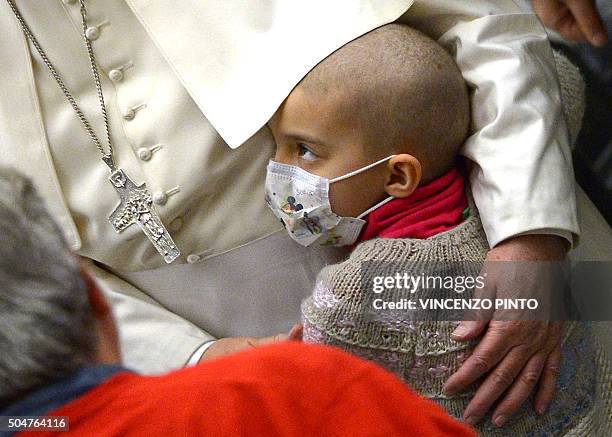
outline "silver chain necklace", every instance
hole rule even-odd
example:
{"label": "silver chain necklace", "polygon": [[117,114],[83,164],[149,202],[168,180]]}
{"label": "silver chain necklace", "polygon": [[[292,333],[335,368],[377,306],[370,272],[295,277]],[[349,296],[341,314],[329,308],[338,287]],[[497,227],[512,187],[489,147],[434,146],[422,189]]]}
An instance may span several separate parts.
{"label": "silver chain necklace", "polygon": [[101,158],[111,171],[109,180],[118,193],[121,202],[109,216],[109,221],[118,234],[133,224],[138,225],[167,263],[171,263],[180,256],[180,252],[162,222],[153,205],[152,197],[145,184],[137,185],[130,179],[122,169],[117,167],[114,158],[108,118],[100,79],[93,49],[90,40],[86,37],[87,21],[87,11],[83,0],[79,0],[84,39],[99,100],[101,111],[103,117],[108,148],[107,154],[93,129],[66,85],[40,45],[16,6],[13,0],[7,0],[23,31],[38,53],[76,114],[87,133],[101,154]]}

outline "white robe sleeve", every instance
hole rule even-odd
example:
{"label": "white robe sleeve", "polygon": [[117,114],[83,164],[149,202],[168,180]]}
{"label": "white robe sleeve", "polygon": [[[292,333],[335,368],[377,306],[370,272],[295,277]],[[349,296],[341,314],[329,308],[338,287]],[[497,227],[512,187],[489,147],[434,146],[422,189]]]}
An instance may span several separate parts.
{"label": "white robe sleeve", "polygon": [[164,308],[147,295],[120,278],[90,262],[85,260],[88,270],[96,279],[110,304],[119,329],[119,335],[122,363],[129,368],[145,374],[156,374],[191,364],[191,358],[199,352],[205,352],[200,348],[215,338],[183,318]]}
{"label": "white robe sleeve", "polygon": [[508,0],[459,2],[444,0],[430,0],[416,3],[399,19],[435,38],[452,53],[471,90],[472,114],[471,134],[461,152],[470,161],[470,180],[474,198],[479,209],[488,240],[492,247],[512,236],[536,233],[555,234],[572,241],[579,233],[573,172],[567,127],[562,111],[560,92],[553,54],[545,30],[535,15],[525,13],[513,2]]}
{"label": "white robe sleeve", "polygon": [[566,237],[579,234],[576,206],[574,180],[568,132],[562,112],[559,88],[553,55],[545,32],[535,15],[527,14],[509,14],[488,16],[456,24],[439,39],[441,43],[455,52],[457,62],[472,91],[472,132],[461,153],[471,161],[470,182],[489,242],[492,247],[507,238],[526,233],[552,233]]}

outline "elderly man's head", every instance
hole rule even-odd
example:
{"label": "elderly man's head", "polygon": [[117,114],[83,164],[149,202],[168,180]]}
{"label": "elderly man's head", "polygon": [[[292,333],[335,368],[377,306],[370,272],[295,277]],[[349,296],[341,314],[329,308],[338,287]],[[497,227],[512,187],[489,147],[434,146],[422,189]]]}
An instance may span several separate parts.
{"label": "elderly man's head", "polygon": [[[50,217],[29,181],[14,171],[0,167],[0,405],[11,402],[30,390],[69,376],[84,364],[100,361],[101,356],[118,358],[114,326],[109,330],[108,323],[113,324],[110,311],[100,292],[86,274],[82,272],[77,259],[70,252],[60,230]],[[100,345],[116,350],[100,352]]]}

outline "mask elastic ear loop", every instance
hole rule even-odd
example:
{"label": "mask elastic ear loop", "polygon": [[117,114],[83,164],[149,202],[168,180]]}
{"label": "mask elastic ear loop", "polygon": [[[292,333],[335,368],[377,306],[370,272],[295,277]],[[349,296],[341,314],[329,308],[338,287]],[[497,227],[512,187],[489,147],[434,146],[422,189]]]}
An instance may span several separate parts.
{"label": "mask elastic ear loop", "polygon": [[365,171],[378,165],[396,156],[397,155],[391,155],[387,157],[366,166],[359,169],[353,171],[344,175],[330,180],[329,183],[334,183],[348,178]]}
{"label": "mask elastic ear loop", "polygon": [[390,196],[377,204],[371,207],[364,212],[358,215],[356,218],[361,219],[376,209],[384,205],[389,202],[395,198],[394,196]]}

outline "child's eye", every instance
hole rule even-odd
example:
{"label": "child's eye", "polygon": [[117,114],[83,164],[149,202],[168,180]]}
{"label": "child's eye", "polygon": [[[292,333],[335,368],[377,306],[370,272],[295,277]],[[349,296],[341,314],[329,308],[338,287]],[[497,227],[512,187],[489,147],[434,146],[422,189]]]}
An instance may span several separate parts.
{"label": "child's eye", "polygon": [[315,153],[310,150],[306,145],[302,143],[298,143],[297,145],[298,149],[298,157],[307,161],[313,161],[317,159],[318,157]]}

